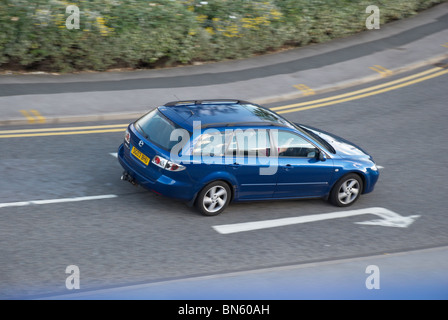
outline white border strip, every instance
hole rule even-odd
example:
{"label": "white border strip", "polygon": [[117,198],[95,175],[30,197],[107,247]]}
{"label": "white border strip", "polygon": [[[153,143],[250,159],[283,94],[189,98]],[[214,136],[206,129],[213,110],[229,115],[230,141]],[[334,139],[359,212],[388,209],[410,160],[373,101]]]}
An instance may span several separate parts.
{"label": "white border strip", "polygon": [[14,207],[32,205],[38,205],[49,204],[60,203],[75,202],[84,201],[95,200],[108,199],[117,197],[117,195],[111,195],[86,196],[86,197],[63,198],[59,199],[39,200],[35,200],[19,202],[4,203],[0,203],[0,208],[10,207]]}

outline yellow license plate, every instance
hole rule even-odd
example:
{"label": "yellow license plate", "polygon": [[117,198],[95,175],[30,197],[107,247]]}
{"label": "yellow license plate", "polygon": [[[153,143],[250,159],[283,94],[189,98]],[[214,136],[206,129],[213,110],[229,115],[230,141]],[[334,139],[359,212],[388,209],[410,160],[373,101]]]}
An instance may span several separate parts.
{"label": "yellow license plate", "polygon": [[150,161],[150,158],[148,157],[133,146],[131,152],[134,156],[146,165],[148,165]]}

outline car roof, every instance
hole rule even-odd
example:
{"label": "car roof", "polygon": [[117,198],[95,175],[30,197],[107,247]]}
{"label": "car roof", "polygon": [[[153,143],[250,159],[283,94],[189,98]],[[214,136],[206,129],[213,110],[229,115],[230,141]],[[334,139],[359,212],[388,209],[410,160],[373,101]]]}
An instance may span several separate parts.
{"label": "car roof", "polygon": [[212,99],[210,100],[200,100],[178,101],[170,102],[158,108],[158,110],[171,120],[182,127],[192,132],[194,128],[199,127],[203,128],[236,127],[247,127],[274,126],[295,128],[290,123],[275,113],[268,109],[246,101],[222,99]]}

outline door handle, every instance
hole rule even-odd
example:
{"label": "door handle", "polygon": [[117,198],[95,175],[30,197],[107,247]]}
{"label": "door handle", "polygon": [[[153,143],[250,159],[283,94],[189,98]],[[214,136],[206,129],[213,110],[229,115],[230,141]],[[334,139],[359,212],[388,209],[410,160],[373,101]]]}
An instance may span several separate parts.
{"label": "door handle", "polygon": [[239,167],[241,165],[237,162],[235,162],[232,164],[230,165],[235,169]]}

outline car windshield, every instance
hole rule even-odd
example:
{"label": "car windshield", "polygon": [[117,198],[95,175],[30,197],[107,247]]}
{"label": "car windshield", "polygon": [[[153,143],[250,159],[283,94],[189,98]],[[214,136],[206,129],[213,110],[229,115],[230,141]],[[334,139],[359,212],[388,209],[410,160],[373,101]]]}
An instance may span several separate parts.
{"label": "car windshield", "polygon": [[327,141],[312,131],[302,126],[297,124],[297,126],[298,128],[303,130],[302,132],[306,133],[307,134],[317,140],[324,146],[328,149],[327,150],[334,154],[336,153],[336,152],[332,145]]}
{"label": "car windshield", "polygon": [[180,140],[171,141],[170,139],[172,131],[180,127],[165,117],[161,112],[156,109],[145,115],[141,118],[135,122],[135,126],[138,131],[147,139],[152,143],[156,145],[165,150],[170,151]]}

